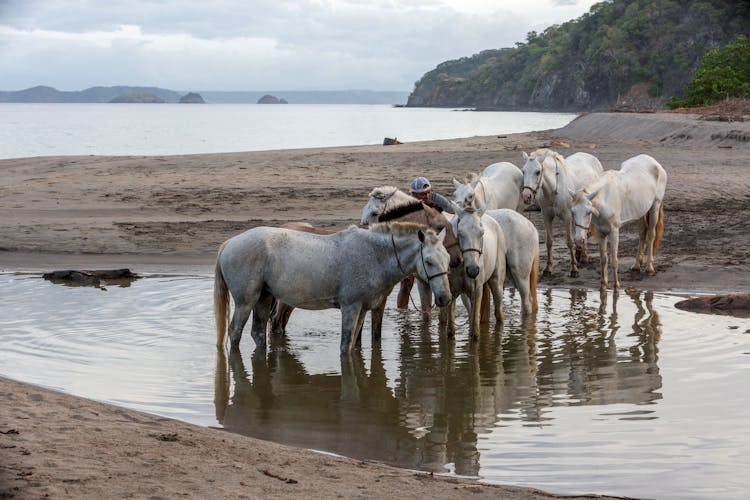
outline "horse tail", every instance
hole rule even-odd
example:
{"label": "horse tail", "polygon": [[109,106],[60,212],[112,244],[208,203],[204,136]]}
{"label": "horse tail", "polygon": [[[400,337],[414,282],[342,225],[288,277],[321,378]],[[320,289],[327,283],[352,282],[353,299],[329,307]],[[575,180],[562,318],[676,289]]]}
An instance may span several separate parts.
{"label": "horse tail", "polygon": [[539,257],[538,252],[534,258],[532,268],[529,277],[529,289],[531,297],[532,305],[532,311],[536,312],[538,310],[537,289],[537,285],[539,269]]}
{"label": "horse tail", "polygon": [[[222,273],[220,265],[219,257],[217,256],[215,271],[214,290],[214,310],[217,338],[216,346],[220,348],[224,346],[229,319],[229,297],[228,288]],[[220,246],[218,254],[220,256],[226,242]]]}
{"label": "horse tail", "polygon": [[656,223],[656,231],[654,240],[653,245],[653,255],[657,254],[662,237],[664,228],[664,201],[662,200],[659,208],[658,219]]}

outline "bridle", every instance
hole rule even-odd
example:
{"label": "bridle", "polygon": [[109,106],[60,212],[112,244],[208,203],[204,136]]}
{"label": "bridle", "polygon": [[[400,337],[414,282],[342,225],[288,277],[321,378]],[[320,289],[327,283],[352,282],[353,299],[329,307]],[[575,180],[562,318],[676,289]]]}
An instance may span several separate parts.
{"label": "bridle", "polygon": [[[534,158],[534,161],[538,162],[540,166],[540,174],[538,183],[536,185],[536,189],[530,186],[524,185],[521,191],[528,189],[532,192],[534,198],[536,198],[537,192],[541,189],[544,178],[544,159],[540,163],[538,159]],[[553,159],[555,162],[556,171],[555,174],[555,187],[553,192],[555,196],[558,194],[559,172],[559,166],[558,159],[553,155]]]}
{"label": "bridle", "polygon": [[[428,284],[432,279],[448,274],[447,271],[440,272],[429,276],[424,260],[423,249],[424,245],[420,243],[420,257],[424,272],[427,277]],[[403,274],[408,275],[409,273],[405,271],[400,261],[395,241],[393,234],[391,234],[392,245],[396,259],[397,263],[399,269]]]}
{"label": "bridle", "polygon": [[[462,255],[468,252],[477,252],[480,257],[482,254],[482,250],[477,248],[465,248],[461,247],[460,242],[460,238],[458,234],[456,234],[456,244],[458,244],[461,251]],[[457,214],[456,228],[460,224],[461,218]]]}

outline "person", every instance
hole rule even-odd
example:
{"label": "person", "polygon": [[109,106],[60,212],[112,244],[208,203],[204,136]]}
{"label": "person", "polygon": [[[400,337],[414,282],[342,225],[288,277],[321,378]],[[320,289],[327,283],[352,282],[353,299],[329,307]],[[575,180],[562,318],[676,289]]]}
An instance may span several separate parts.
{"label": "person", "polygon": [[454,213],[454,211],[449,200],[437,193],[433,192],[429,180],[422,176],[420,176],[412,180],[409,191],[412,196],[429,205],[435,208],[438,208],[447,213]]}
{"label": "person", "polygon": [[[449,200],[437,193],[433,192],[429,180],[422,176],[419,176],[412,181],[409,190],[410,194],[424,203],[432,207],[452,214],[454,211]],[[410,275],[403,279],[397,297],[397,307],[400,309],[407,309],[410,298],[410,294],[414,281],[414,276]]]}

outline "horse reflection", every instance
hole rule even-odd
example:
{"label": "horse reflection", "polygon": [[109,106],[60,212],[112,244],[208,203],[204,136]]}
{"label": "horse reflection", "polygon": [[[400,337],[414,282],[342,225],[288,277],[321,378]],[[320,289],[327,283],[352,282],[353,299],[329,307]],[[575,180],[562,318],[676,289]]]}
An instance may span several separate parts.
{"label": "horse reflection", "polygon": [[[538,322],[528,318],[513,328],[497,329],[482,324],[478,343],[435,335],[428,325],[407,315],[399,316],[395,325],[398,342],[387,359],[380,343],[373,344],[368,364],[359,350],[350,357],[342,357],[340,374],[310,374],[294,352],[287,349],[285,337],[274,338],[269,350],[257,350],[249,357],[250,371],[238,349],[230,352],[228,361],[222,351],[218,352],[215,397],[217,419],[227,430],[292,445],[329,451],[347,456],[381,461],[392,465],[435,472],[447,472],[451,463],[456,474],[475,476],[481,473],[481,454],[477,443],[480,435],[492,433],[501,439],[506,432],[511,440],[514,425],[555,425],[549,407],[569,405],[648,404],[658,400],[662,383],[658,365],[659,317],[652,305],[653,293],[628,292],[629,301],[618,303],[618,295],[601,296],[603,307],[591,307],[590,291],[576,290],[567,299],[558,292],[550,294],[542,316],[561,321]],[[632,324],[624,314],[634,308]]]}

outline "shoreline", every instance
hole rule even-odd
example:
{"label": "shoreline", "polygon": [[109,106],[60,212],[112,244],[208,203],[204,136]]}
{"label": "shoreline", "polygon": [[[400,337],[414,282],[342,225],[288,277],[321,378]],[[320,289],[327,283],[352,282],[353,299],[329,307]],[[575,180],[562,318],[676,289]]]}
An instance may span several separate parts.
{"label": "shoreline", "polygon": [[[460,178],[499,160],[520,164],[521,152],[548,146],[566,156],[580,150],[596,155],[607,169],[618,168],[621,161],[640,153],[649,153],[664,165],[670,177],[667,188],[665,233],[653,277],[627,272],[638,240],[635,226],[623,228],[620,249],[622,286],[678,294],[747,292],[750,288],[750,174],[746,159],[750,144],[750,122],[728,123],[701,121],[696,115],[598,113],[582,115],[561,130],[411,143],[394,146],[363,146],[148,157],[42,157],[0,160],[0,272],[42,272],[57,269],[131,268],[136,273],[212,273],[216,251],[223,240],[251,227],[300,220],[339,230],[355,222],[371,188],[385,184],[405,188],[414,176],[427,175],[437,192],[451,194],[453,177]],[[446,479],[351,459],[333,457],[102,404],[0,377],[0,493],[28,499],[47,495],[83,498],[135,495],[253,497],[279,498],[299,493],[322,498],[397,495],[404,498],[437,497],[561,498],[533,489],[486,485],[472,480]],[[554,234],[554,276],[540,279],[539,288],[598,288],[598,250],[593,240],[588,244],[592,262],[582,268],[579,278],[570,278],[562,228],[557,223]],[[540,213],[525,212],[545,239]],[[543,266],[547,254],[542,242],[540,255]]]}

